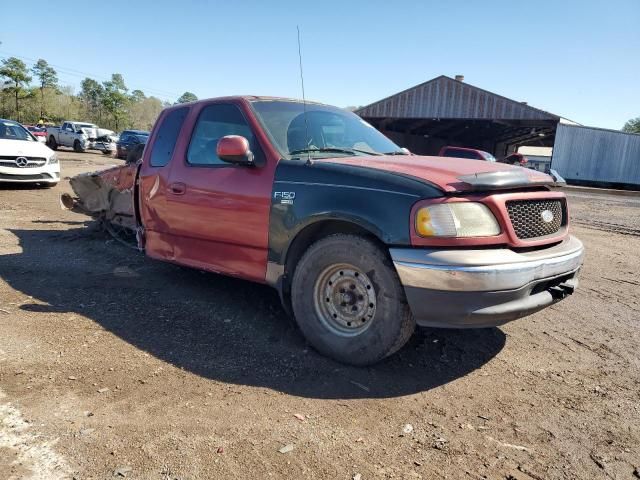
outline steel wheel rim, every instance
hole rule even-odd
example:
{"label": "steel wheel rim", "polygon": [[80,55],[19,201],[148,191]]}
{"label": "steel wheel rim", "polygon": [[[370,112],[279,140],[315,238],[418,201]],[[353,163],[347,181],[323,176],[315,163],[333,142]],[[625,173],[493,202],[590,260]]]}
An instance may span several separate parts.
{"label": "steel wheel rim", "polygon": [[350,337],[359,335],[369,328],[373,321],[377,305],[375,287],[366,274],[354,266],[346,264],[337,264],[327,267],[318,277],[314,286],[314,304],[317,315],[324,325],[334,334],[345,337]]}

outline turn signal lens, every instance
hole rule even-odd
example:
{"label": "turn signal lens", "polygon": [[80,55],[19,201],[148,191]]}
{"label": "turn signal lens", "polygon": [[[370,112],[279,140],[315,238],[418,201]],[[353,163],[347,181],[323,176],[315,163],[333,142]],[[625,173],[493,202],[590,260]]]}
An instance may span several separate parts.
{"label": "turn signal lens", "polygon": [[419,209],[416,215],[416,230],[419,235],[425,237],[481,237],[498,235],[501,231],[498,222],[487,206],[481,203],[473,202],[459,202],[433,205]]}

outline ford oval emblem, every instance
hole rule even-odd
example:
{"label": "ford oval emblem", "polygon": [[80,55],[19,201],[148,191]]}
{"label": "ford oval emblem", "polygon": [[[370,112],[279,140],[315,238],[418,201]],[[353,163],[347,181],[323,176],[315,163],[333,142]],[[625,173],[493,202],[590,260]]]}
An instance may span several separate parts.
{"label": "ford oval emblem", "polygon": [[554,215],[552,211],[547,209],[547,210],[542,211],[540,215],[541,215],[542,220],[546,223],[551,223],[554,219]]}

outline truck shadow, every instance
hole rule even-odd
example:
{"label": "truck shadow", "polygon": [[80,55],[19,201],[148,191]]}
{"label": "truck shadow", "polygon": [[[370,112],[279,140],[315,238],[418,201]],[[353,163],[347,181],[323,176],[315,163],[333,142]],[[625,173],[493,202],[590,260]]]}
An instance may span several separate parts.
{"label": "truck shadow", "polygon": [[129,343],[164,361],[203,377],[224,382],[268,388],[303,397],[335,399],[394,397],[427,391],[462,377],[479,368],[495,356],[504,347],[505,335],[498,329],[466,330],[419,330],[406,347],[390,358],[370,368],[356,368],[343,365],[321,356],[308,346],[292,320],[282,310],[276,292],[269,287],[154,261],[113,241],[94,228],[76,228],[67,230],[10,230],[18,238],[22,253],[0,256],[0,275],[12,288],[33,297],[33,302],[20,305],[23,310],[46,313],[76,313],[92,320]]}

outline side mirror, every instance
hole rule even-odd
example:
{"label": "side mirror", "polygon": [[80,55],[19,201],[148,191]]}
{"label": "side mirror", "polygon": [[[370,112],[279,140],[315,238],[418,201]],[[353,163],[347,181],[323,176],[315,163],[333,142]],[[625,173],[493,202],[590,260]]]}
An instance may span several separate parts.
{"label": "side mirror", "polygon": [[254,165],[254,156],[250,149],[249,141],[244,137],[236,135],[229,135],[223,137],[218,141],[216,151],[217,156],[222,160],[230,163],[249,166]]}

